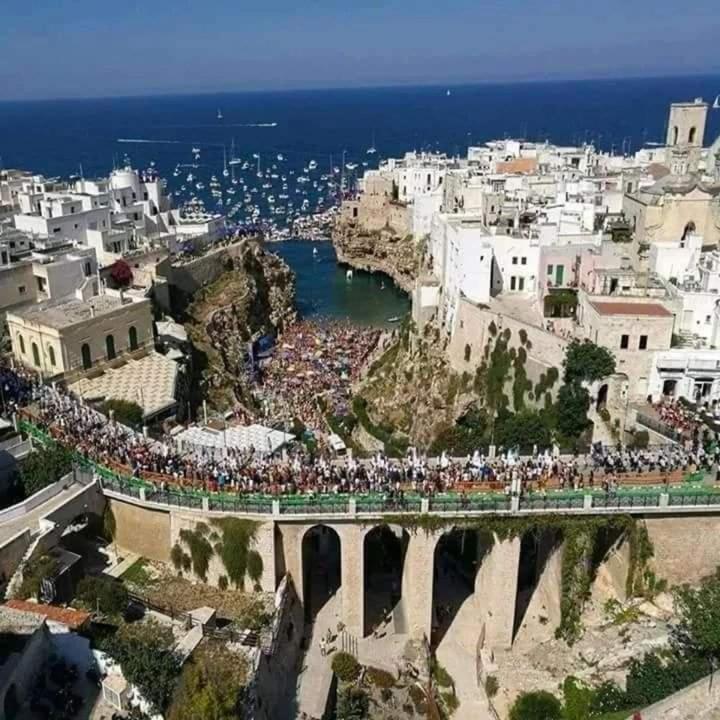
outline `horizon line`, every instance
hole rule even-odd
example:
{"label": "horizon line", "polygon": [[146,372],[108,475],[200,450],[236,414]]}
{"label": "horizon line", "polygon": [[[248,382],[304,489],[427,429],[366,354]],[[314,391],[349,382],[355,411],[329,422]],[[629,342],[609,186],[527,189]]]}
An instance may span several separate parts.
{"label": "horizon line", "polygon": [[152,92],[133,94],[76,96],[60,96],[36,98],[16,98],[0,99],[0,104],[42,103],[47,102],[70,101],[123,100],[151,98],[192,97],[215,97],[225,95],[258,94],[286,94],[320,92],[350,92],[367,90],[420,89],[430,89],[434,88],[451,89],[484,86],[525,85],[616,82],[644,80],[720,78],[720,69],[711,72],[693,73],[635,75],[595,77],[536,78],[456,82],[458,81],[423,83],[400,83],[384,85],[326,86],[290,88],[264,88],[187,92],[178,91]]}

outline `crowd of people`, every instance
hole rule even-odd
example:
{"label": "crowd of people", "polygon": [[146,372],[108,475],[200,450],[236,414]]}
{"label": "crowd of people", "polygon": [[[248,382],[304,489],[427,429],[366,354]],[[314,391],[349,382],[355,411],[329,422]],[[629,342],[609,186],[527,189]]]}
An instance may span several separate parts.
{"label": "crowd of people", "polygon": [[520,494],[549,487],[571,489],[597,487],[612,490],[630,474],[656,473],[660,478],[675,470],[709,469],[718,459],[718,450],[708,452],[700,446],[688,451],[677,444],[642,450],[595,446],[589,454],[561,459],[546,451],[524,459],[509,451],[492,458],[477,452],[467,458],[428,457],[411,450],[405,458],[391,459],[379,454],[364,460],[353,458],[334,459],[326,455],[310,455],[301,444],[277,453],[251,448],[242,451],[230,448],[222,455],[200,449],[181,454],[169,437],[157,441],[109,419],[71,394],[42,384],[29,373],[2,368],[0,374],[3,402],[7,412],[22,410],[63,444],[101,464],[158,483],[164,488],[175,487],[225,491],[237,493],[300,494],[379,493],[397,501],[409,492],[425,495],[449,491],[467,491],[476,487]]}
{"label": "crowd of people", "polygon": [[673,402],[663,401],[653,406],[659,418],[663,423],[682,435],[686,435],[692,437],[697,431],[701,424],[697,419],[695,413],[691,410],[678,402]]}
{"label": "crowd of people", "polygon": [[298,418],[310,429],[319,430],[324,428],[324,409],[335,414],[347,413],[351,385],[357,380],[368,357],[377,345],[380,330],[354,326],[347,322],[334,320],[303,320],[295,323],[286,329],[272,355],[261,369],[262,392],[270,407],[268,415]]}

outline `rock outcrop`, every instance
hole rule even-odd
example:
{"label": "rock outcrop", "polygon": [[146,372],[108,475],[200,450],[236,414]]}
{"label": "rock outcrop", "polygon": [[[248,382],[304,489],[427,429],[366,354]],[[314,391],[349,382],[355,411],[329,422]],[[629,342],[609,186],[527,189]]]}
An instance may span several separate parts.
{"label": "rock outcrop", "polygon": [[411,235],[400,237],[390,228],[374,231],[368,231],[338,219],[332,233],[332,239],[339,262],[355,268],[372,272],[382,272],[392,278],[396,285],[411,294],[420,267],[421,250]]}
{"label": "rock outcrop", "polygon": [[280,330],[295,319],[295,275],[282,259],[264,249],[260,243],[252,241],[244,244],[242,251],[226,259],[224,271],[216,280],[196,293],[187,313],[186,327],[199,361],[196,365],[207,388],[211,404],[219,408],[231,406],[237,401],[247,404],[250,400],[250,379],[247,374],[246,356],[249,342],[265,334]]}

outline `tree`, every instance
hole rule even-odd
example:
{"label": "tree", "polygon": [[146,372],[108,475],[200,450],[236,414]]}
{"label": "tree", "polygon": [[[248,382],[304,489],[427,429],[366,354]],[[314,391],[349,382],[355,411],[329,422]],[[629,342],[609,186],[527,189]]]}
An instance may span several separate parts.
{"label": "tree", "polygon": [[704,580],[698,589],[686,585],[675,591],[676,608],[679,618],[677,629],[677,637],[683,650],[688,651],[715,658],[720,658],[720,567],[714,575]]}
{"label": "tree", "polygon": [[569,438],[578,438],[588,425],[587,413],[590,406],[590,397],[587,389],[577,383],[569,383],[562,386],[559,391],[556,407],[556,419],[558,432]]}
{"label": "tree", "polygon": [[616,365],[614,356],[606,348],[596,345],[588,340],[581,342],[575,340],[567,347],[564,363],[565,372],[564,377],[566,383],[587,381],[593,382],[614,373]]}
{"label": "tree", "polygon": [[536,691],[521,694],[512,706],[509,716],[510,720],[561,720],[563,716],[562,706],[559,700],[549,692],[543,691]]}
{"label": "tree", "polygon": [[135,402],[118,399],[109,399],[104,404],[105,413],[109,415],[112,410],[114,420],[120,423],[135,428],[139,428],[143,422],[143,409]]}
{"label": "tree", "polygon": [[124,612],[128,604],[128,592],[122,583],[107,577],[86,577],[81,580],[77,589],[77,597],[88,609],[111,615],[116,615]]}
{"label": "tree", "polygon": [[369,707],[369,700],[366,692],[360,688],[348,685],[344,687],[338,693],[337,720],[363,720],[368,717]]}
{"label": "tree", "polygon": [[102,648],[121,665],[124,676],[129,682],[137,687],[156,713],[161,713],[167,708],[181,670],[181,659],[174,649],[175,643],[171,628],[152,622],[139,622],[122,625],[116,634],[104,642]]}
{"label": "tree", "polygon": [[30,496],[49,485],[59,480],[72,470],[72,456],[70,452],[59,444],[54,443],[47,446],[37,447],[22,463],[20,467],[20,481],[25,497]]}
{"label": "tree", "polygon": [[129,286],[133,279],[133,273],[128,263],[121,259],[117,259],[112,265],[110,271],[110,276],[116,286],[121,288],[125,288]]}
{"label": "tree", "polygon": [[244,656],[234,652],[220,643],[212,642],[200,646],[184,669],[182,675],[179,688],[174,699],[167,720],[242,720],[245,716],[242,710],[241,700],[247,681],[247,662]]}
{"label": "tree", "polygon": [[540,449],[549,447],[551,440],[550,430],[547,422],[544,413],[532,410],[524,410],[518,413],[511,413],[506,410],[502,410],[498,413],[494,436],[496,444],[508,448],[517,446],[528,447],[536,444]]}

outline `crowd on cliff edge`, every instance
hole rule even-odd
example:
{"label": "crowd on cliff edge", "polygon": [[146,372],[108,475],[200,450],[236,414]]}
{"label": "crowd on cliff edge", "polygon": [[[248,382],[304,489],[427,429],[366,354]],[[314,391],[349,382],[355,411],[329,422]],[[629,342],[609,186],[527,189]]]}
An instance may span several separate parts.
{"label": "crowd on cliff edge", "polygon": [[240,453],[231,449],[221,458],[198,451],[188,454],[180,454],[168,440],[154,440],[106,417],[74,396],[41,383],[30,373],[2,368],[0,374],[3,409],[9,414],[28,406],[35,422],[43,427],[60,442],[98,463],[113,467],[122,466],[135,477],[149,477],[161,486],[204,489],[238,493],[311,494],[375,492],[399,499],[408,491],[426,494],[463,489],[474,483],[495,483],[495,489],[521,493],[530,489],[541,490],[547,486],[577,489],[594,486],[612,492],[628,473],[668,472],[710,468],[718,459],[717,450],[708,453],[700,446],[690,450],[674,444],[651,450],[610,449],[598,446],[589,454],[560,460],[547,452],[528,458],[521,458],[509,452],[491,459],[478,452],[462,460],[442,457],[431,459],[413,452],[403,459],[389,459],[379,454],[363,462],[350,458],[336,462],[325,456],[311,456],[300,446],[285,453],[269,454],[251,449]]}

